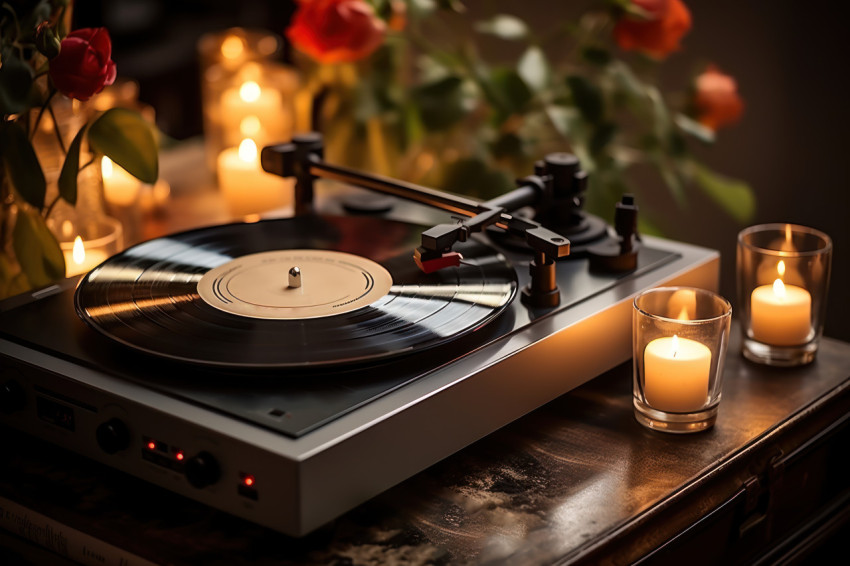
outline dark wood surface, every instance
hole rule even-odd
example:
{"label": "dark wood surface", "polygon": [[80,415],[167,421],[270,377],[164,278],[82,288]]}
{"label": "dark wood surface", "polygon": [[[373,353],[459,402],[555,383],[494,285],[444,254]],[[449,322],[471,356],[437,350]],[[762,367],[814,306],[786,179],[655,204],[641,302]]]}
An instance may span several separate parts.
{"label": "dark wood surface", "polygon": [[[736,327],[726,364],[723,394],[716,426],[705,433],[674,435],[644,429],[633,417],[630,364],[622,365],[400,484],[305,538],[293,539],[247,523],[79,457],[6,430],[0,430],[8,445],[0,467],[0,494],[144,558],[165,564],[623,564],[641,560],[662,562],[684,551],[690,565],[725,562],[732,552],[743,563],[789,537],[796,525],[831,505],[847,509],[850,476],[834,462],[836,440],[846,446],[850,400],[850,344],[824,338],[815,363],[796,369],[766,368],[742,359]],[[783,492],[774,489],[777,466],[784,475]],[[7,551],[6,559],[26,561],[21,549]],[[725,531],[737,533],[732,541]]]}

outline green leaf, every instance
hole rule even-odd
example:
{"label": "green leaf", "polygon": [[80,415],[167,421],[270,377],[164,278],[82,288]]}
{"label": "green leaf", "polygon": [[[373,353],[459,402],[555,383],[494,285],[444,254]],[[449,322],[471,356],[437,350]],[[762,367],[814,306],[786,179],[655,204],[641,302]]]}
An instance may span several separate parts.
{"label": "green leaf", "polygon": [[466,12],[466,7],[461,0],[437,0],[437,3],[441,9],[452,11],[457,13],[462,14]]}
{"label": "green leaf", "polygon": [[85,128],[81,128],[77,133],[69,147],[58,181],[59,193],[62,198],[71,205],[75,205],[77,198],[77,179],[79,171],[79,165],[80,151],[82,140],[85,134]]}
{"label": "green leaf", "polygon": [[491,145],[491,152],[495,158],[516,157],[522,156],[524,152],[523,140],[519,136],[514,133],[506,133],[499,136],[495,142]]}
{"label": "green leaf", "polygon": [[412,93],[413,103],[418,106],[422,122],[429,130],[441,130],[446,129],[458,122],[465,116],[467,111],[464,102],[462,87],[463,81],[459,77],[450,76],[434,82],[424,85],[415,89]]}
{"label": "green leaf", "polygon": [[655,162],[664,181],[680,208],[685,208],[687,201],[684,180],[680,171],[662,155],[656,157]]}
{"label": "green leaf", "polygon": [[54,235],[50,232],[41,216],[30,210],[20,209],[17,216],[13,233],[13,246],[18,262],[29,281],[35,287],[43,287],[63,278],[65,274],[65,263],[62,251]]}
{"label": "green leaf", "polygon": [[517,71],[510,69],[496,69],[491,74],[490,79],[490,83],[499,100],[498,106],[503,114],[502,119],[506,118],[509,114],[519,113],[523,111],[528,103],[533,97],[533,93]]}
{"label": "green leaf", "polygon": [[509,40],[515,40],[522,39],[528,36],[529,30],[524,21],[514,16],[503,14],[499,14],[486,21],[476,23],[475,28],[479,32],[493,35],[502,39]]}
{"label": "green leaf", "polygon": [[677,114],[674,118],[675,123],[681,130],[706,143],[714,143],[716,139],[715,132],[684,114]]}
{"label": "green leaf", "polygon": [[567,76],[567,82],[573,97],[574,103],[584,118],[590,123],[597,124],[602,120],[604,111],[604,101],[600,89],[583,77],[575,75]]}
{"label": "green leaf", "polygon": [[0,144],[3,148],[2,155],[6,169],[9,173],[14,187],[23,200],[39,210],[43,209],[46,190],[46,183],[43,171],[32,146],[20,124],[13,122],[5,122],[0,127]]}
{"label": "green leaf", "polygon": [[158,175],[158,157],[156,140],[151,127],[136,111],[120,108],[112,108],[101,115],[94,121],[88,130],[88,140],[94,150],[107,156],[129,173],[143,182],[151,184],[156,182]]}
{"label": "green leaf", "polygon": [[659,139],[667,139],[670,131],[672,122],[669,111],[659,90],[654,87],[647,87],[646,93],[652,105],[654,121],[654,130]]}
{"label": "green leaf", "polygon": [[612,61],[612,55],[608,50],[600,47],[592,46],[588,46],[583,49],[581,53],[583,59],[592,64],[600,66],[604,66]]}
{"label": "green leaf", "polygon": [[611,141],[617,131],[617,125],[611,122],[605,122],[598,125],[594,130],[589,142],[589,150],[594,154],[601,152]]}
{"label": "green leaf", "polygon": [[531,46],[522,54],[517,66],[517,71],[519,75],[532,90],[540,91],[548,86],[550,79],[551,71],[543,51],[539,47]]}
{"label": "green leaf", "polygon": [[751,221],[755,213],[755,196],[751,187],[745,182],[720,175],[693,161],[692,166],[693,179],[704,191],[710,198],[741,224],[745,224]]}
{"label": "green leaf", "polygon": [[615,60],[612,64],[607,67],[606,70],[612,78],[619,91],[631,99],[636,100],[642,100],[646,95],[645,86],[640,80],[624,62]]}
{"label": "green leaf", "polygon": [[546,105],[544,110],[547,116],[559,134],[566,138],[570,138],[574,123],[578,117],[578,113],[573,108],[554,104]]}
{"label": "green leaf", "polygon": [[16,114],[25,110],[28,106],[28,96],[33,81],[32,70],[28,64],[13,55],[14,50],[9,50],[4,56],[0,71],[0,114]]}
{"label": "green leaf", "polygon": [[411,14],[417,18],[427,17],[437,9],[437,3],[433,0],[410,0],[409,7]]}

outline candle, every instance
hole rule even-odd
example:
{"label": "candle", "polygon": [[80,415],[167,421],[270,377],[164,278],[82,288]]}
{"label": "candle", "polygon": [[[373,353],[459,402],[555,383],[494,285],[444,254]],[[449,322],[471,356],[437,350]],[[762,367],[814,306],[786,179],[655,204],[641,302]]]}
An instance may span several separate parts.
{"label": "candle", "polygon": [[711,350],[702,343],[675,335],[652,340],[647,346],[644,352],[645,376],[644,390],[646,401],[652,408],[669,412],[693,412],[701,410],[708,402],[708,387],[711,364]]}
{"label": "candle", "polygon": [[[263,144],[281,140],[278,138],[286,133],[286,113],[280,92],[272,88],[262,87],[257,81],[246,81],[237,88],[227,89],[222,96],[221,113],[225,143],[233,143],[249,136]],[[262,126],[258,131],[257,125]]]}
{"label": "candle", "polygon": [[801,287],[786,284],[778,277],[772,285],[762,285],[753,290],[751,297],[751,326],[753,338],[763,343],[779,346],[788,346],[802,344],[808,340],[811,332],[811,294]]}
{"label": "candle", "polygon": [[105,250],[94,247],[87,248],[81,237],[77,235],[71,247],[62,246],[65,260],[66,270],[66,278],[89,271],[110,257]]}
{"label": "candle", "polygon": [[219,155],[217,165],[219,187],[234,216],[245,216],[288,205],[292,199],[292,183],[262,170],[258,158],[256,144],[250,139],[244,139],[238,148],[228,148]]}
{"label": "candle", "polygon": [[130,174],[120,166],[114,164],[110,158],[103,156],[101,164],[101,168],[103,180],[104,196],[107,201],[111,204],[121,206],[128,206],[134,204],[138,196],[141,186],[141,182]]}

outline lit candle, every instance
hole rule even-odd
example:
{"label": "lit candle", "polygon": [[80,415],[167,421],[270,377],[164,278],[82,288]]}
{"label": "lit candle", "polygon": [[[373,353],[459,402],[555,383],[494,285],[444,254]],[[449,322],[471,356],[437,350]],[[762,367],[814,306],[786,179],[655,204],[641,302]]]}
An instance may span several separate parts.
{"label": "lit candle", "polygon": [[234,216],[245,216],[284,206],[290,203],[292,199],[291,185],[278,176],[263,171],[259,162],[256,144],[250,139],[245,139],[240,143],[239,148],[228,148],[219,155],[217,165],[219,187]]}
{"label": "lit candle", "polygon": [[781,278],[777,278],[772,285],[762,285],[753,290],[751,297],[751,326],[753,338],[763,343],[779,346],[788,346],[802,344],[808,340],[811,332],[811,294],[801,287],[784,284]]}
{"label": "lit candle", "polygon": [[141,182],[121,167],[113,163],[111,159],[104,156],[101,163],[101,168],[103,180],[104,196],[108,203],[120,206],[128,206],[134,204],[138,196],[141,186]]}
{"label": "lit candle", "polygon": [[86,248],[81,236],[77,236],[73,242],[73,246],[67,249],[63,246],[63,252],[65,260],[66,270],[66,277],[69,277],[90,271],[109,257],[105,250],[94,248]]}
{"label": "lit candle", "polygon": [[708,399],[708,386],[711,364],[711,350],[700,342],[675,336],[654,339],[647,346],[644,353],[645,375],[644,392],[647,403],[653,408],[669,412],[693,412],[703,409]]}
{"label": "lit candle", "polygon": [[[262,87],[257,81],[246,81],[238,88],[227,89],[222,96],[221,112],[225,141],[230,142],[250,136],[262,143],[271,142],[273,138],[279,137],[286,129],[286,113],[280,92],[272,88]],[[258,129],[261,124],[262,128]]]}

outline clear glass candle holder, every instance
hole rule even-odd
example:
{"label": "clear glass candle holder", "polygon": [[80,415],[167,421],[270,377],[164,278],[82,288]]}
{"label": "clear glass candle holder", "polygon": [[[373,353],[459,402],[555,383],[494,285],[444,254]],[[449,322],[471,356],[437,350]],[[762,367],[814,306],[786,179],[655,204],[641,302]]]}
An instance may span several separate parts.
{"label": "clear glass candle holder", "polygon": [[723,372],[730,331],[732,307],[726,299],[708,290],[688,287],[662,287],[647,291],[635,297],[633,313],[633,400],[636,418],[642,425],[655,430],[673,433],[691,433],[708,429],[715,423],[721,398]]}
{"label": "clear glass candle holder", "polygon": [[123,226],[116,218],[102,215],[79,221],[75,224],[68,221],[62,227],[60,233],[60,245],[65,259],[66,269],[66,278],[86,273],[113,255],[123,250]]}
{"label": "clear glass candle holder", "polygon": [[814,361],[823,329],[831,267],[832,243],[830,237],[816,229],[790,224],[776,223],[749,227],[739,233],[737,244],[737,278],[740,319],[742,326],[742,352],[747,359],[770,366],[792,366],[805,364]]}

